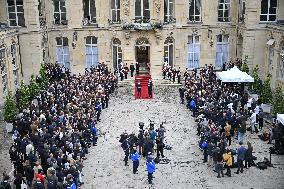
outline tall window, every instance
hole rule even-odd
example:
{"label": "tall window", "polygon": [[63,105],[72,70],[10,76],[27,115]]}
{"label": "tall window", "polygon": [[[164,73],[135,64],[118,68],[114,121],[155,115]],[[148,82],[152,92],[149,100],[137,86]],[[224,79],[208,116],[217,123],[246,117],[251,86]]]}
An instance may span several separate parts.
{"label": "tall window", "polygon": [[93,36],[88,36],[86,39],[86,68],[89,68],[93,66],[93,67],[97,66],[99,62],[98,61],[98,51],[97,42],[97,38]]}
{"label": "tall window", "polygon": [[174,42],[173,38],[169,37],[168,37],[165,42],[164,45],[164,62],[166,62],[171,66],[175,65],[174,64]]}
{"label": "tall window", "polygon": [[228,60],[229,52],[229,45],[228,41],[229,37],[228,35],[218,35],[217,38],[216,56],[216,60],[215,65],[216,68],[222,68],[224,64],[226,64]]}
{"label": "tall window", "polygon": [[246,7],[246,0],[241,0],[240,3],[239,16],[240,14],[239,19],[240,21],[244,21],[245,17]]}
{"label": "tall window", "polygon": [[59,25],[61,24],[66,25],[67,23],[66,15],[66,11],[65,0],[54,0],[54,23]]}
{"label": "tall window", "polygon": [[111,0],[111,21],[115,23],[121,22],[120,21],[120,0]]}
{"label": "tall window", "polygon": [[64,37],[57,37],[56,40],[57,43],[56,48],[56,60],[59,65],[62,65],[67,68],[70,69],[70,58],[68,42],[68,38]]}
{"label": "tall window", "polygon": [[280,59],[279,68],[278,77],[282,79],[284,79],[284,45],[282,45],[280,53]]}
{"label": "tall window", "polygon": [[169,23],[170,22],[173,20],[174,2],[174,0],[164,0],[164,21]]}
{"label": "tall window", "polygon": [[7,71],[6,64],[5,51],[5,47],[3,46],[4,47],[0,47],[0,66],[2,85],[2,89],[3,95],[6,95],[8,90],[8,82]]}
{"label": "tall window", "polygon": [[9,15],[8,14],[9,20],[9,25],[12,26],[25,26],[24,11],[23,4],[23,0],[7,0],[8,9]]}
{"label": "tall window", "polygon": [[19,80],[19,76],[18,72],[19,68],[17,57],[17,46],[14,42],[11,46],[11,50],[12,64],[13,68],[14,82],[14,86],[17,88]]}
{"label": "tall window", "polygon": [[218,13],[218,21],[221,22],[229,22],[230,20],[230,0],[219,0]]}
{"label": "tall window", "polygon": [[272,74],[273,65],[274,53],[274,45],[270,45],[269,48],[268,63],[268,74]]}
{"label": "tall window", "polygon": [[189,0],[189,21],[196,22],[202,21],[201,20],[201,0]]}
{"label": "tall window", "polygon": [[200,58],[200,36],[196,36],[192,35],[194,36],[189,36],[188,41],[188,63],[187,67],[190,69],[199,68]]}
{"label": "tall window", "polygon": [[143,20],[145,22],[149,22],[150,20],[150,11],[149,0],[135,0],[135,20],[139,21]]}
{"label": "tall window", "polygon": [[277,0],[262,0],[261,3],[261,8],[260,21],[264,22],[268,22],[272,21],[270,22],[276,21],[277,15]]}
{"label": "tall window", "polygon": [[122,54],[121,41],[118,39],[114,39],[113,42],[113,67],[114,69],[118,69],[118,65],[122,62]]}
{"label": "tall window", "polygon": [[96,1],[94,0],[85,0],[83,1],[84,13],[84,25],[92,23],[96,23]]}

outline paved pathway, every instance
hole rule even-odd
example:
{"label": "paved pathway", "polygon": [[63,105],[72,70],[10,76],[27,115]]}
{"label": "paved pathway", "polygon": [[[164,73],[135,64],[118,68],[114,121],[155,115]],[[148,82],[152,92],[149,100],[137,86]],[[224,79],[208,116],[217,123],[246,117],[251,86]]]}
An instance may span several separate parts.
{"label": "paved pathway", "polygon": [[[132,87],[120,87],[117,92],[116,96],[111,97],[110,107],[102,112],[102,121],[98,125],[102,132],[106,132],[105,136],[98,139],[98,146],[91,148],[84,165],[85,183],[81,188],[88,189],[97,188],[101,189],[108,188],[112,189],[137,188],[157,188],[166,189],[179,188],[183,189],[188,188],[280,188],[284,182],[283,175],[283,165],[260,172],[257,168],[251,168],[240,175],[233,174],[233,177],[217,179],[216,174],[202,162],[202,154],[198,148],[196,132],[194,119],[190,115],[189,111],[179,103],[177,86],[160,86],[155,88],[155,99],[151,100],[134,100]],[[127,130],[128,134],[132,132],[137,133],[139,128],[137,124],[141,121],[148,124],[150,119],[158,123],[166,121],[165,128],[167,129],[166,136],[166,144],[173,146],[172,150],[164,152],[166,157],[171,160],[169,164],[158,164],[156,172],[154,174],[153,186],[147,185],[147,176],[144,158],[140,163],[138,174],[132,175],[132,164],[130,161],[130,166],[125,166],[123,161],[124,153],[120,146],[119,139],[120,134]],[[276,159],[277,161],[284,160],[283,159]]]}

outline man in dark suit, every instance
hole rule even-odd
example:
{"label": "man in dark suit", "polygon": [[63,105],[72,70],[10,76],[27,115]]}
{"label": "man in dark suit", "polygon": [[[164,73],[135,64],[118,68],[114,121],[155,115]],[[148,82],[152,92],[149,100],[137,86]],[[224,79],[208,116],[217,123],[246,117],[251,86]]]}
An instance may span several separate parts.
{"label": "man in dark suit", "polygon": [[148,94],[149,98],[152,98],[152,90],[153,84],[151,79],[149,79],[148,84]]}
{"label": "man in dark suit", "polygon": [[133,74],[135,70],[135,67],[133,63],[131,63],[130,68],[131,73],[131,77],[133,77]]}
{"label": "man in dark suit", "polygon": [[138,62],[136,62],[136,73],[138,76],[139,72],[139,68],[140,66]]}

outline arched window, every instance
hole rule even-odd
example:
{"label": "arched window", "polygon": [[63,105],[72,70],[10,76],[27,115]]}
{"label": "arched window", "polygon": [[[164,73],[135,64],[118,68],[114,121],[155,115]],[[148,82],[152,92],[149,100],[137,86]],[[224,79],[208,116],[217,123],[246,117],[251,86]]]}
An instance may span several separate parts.
{"label": "arched window", "polygon": [[263,22],[272,22],[276,21],[277,15],[277,0],[262,0],[261,3],[261,8],[260,21]]}
{"label": "arched window", "polygon": [[56,40],[56,60],[59,65],[62,65],[67,68],[70,69],[70,57],[69,53],[68,38],[64,37],[57,37]]}
{"label": "arched window", "polygon": [[280,57],[279,70],[278,74],[279,78],[284,79],[284,44],[283,44],[280,50]]}
{"label": "arched window", "polygon": [[200,22],[201,20],[201,0],[189,0],[189,16],[188,20],[192,22]]}
{"label": "arched window", "polygon": [[113,38],[112,46],[113,62],[113,67],[114,69],[118,69],[118,65],[122,62],[122,54],[121,41],[119,39],[115,38],[114,40]]}
{"label": "arched window", "polygon": [[172,37],[168,37],[165,41],[164,46],[164,62],[168,62],[166,63],[169,64],[171,66],[175,65],[174,64],[174,39]]}
{"label": "arched window", "polygon": [[164,0],[164,21],[168,23],[169,23],[173,20],[174,4],[174,0]]}
{"label": "arched window", "polygon": [[135,20],[138,21],[149,22],[150,20],[150,9],[149,0],[135,0]]}
{"label": "arched window", "polygon": [[230,0],[219,0],[218,11],[218,21],[221,22],[229,22],[230,20],[230,10],[231,4]]}
{"label": "arched window", "polygon": [[99,61],[98,63],[98,51],[97,42],[97,38],[93,36],[87,36],[86,39],[86,68],[94,67],[98,65]]}
{"label": "arched window", "polygon": [[192,69],[199,68],[200,58],[200,36],[194,35],[188,37],[188,63],[187,68]]}
{"label": "arched window", "polygon": [[227,63],[229,54],[229,42],[228,44],[229,36],[227,35],[221,35],[221,34],[217,36],[217,41],[216,52],[216,56],[215,67],[220,69],[221,67],[222,69],[223,65]]}

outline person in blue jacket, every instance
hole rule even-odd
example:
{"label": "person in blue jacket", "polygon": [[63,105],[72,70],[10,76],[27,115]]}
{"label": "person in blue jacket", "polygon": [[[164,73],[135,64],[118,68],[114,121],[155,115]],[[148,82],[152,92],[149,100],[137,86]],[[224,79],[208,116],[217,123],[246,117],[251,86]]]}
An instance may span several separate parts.
{"label": "person in blue jacket", "polygon": [[148,183],[151,184],[152,184],[153,174],[154,173],[156,168],[154,160],[150,158],[148,158],[146,162],[146,164],[148,175]]}
{"label": "person in blue jacket", "polygon": [[140,156],[136,149],[134,149],[131,154],[131,159],[133,162],[133,174],[136,174],[138,170],[139,164]]}
{"label": "person in blue jacket", "polygon": [[96,146],[97,145],[97,141],[98,137],[97,134],[98,130],[95,123],[93,121],[91,131],[93,138],[92,136],[93,146]]}

